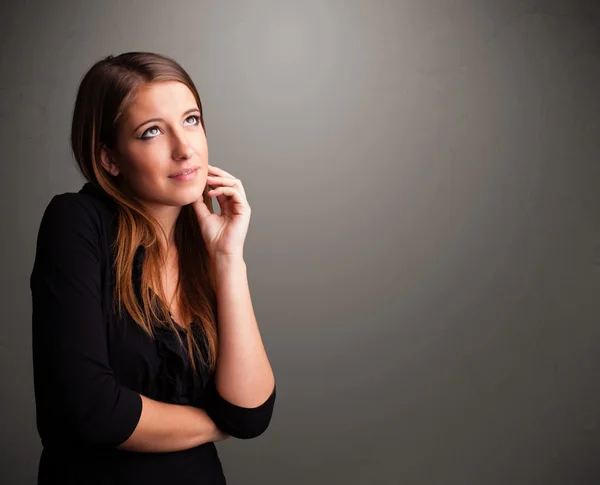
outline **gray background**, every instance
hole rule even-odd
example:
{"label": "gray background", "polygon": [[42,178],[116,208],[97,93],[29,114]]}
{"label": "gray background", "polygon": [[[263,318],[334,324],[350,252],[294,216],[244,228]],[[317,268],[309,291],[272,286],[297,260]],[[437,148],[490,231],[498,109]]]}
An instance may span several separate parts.
{"label": "gray background", "polygon": [[76,89],[83,73],[100,57],[132,50],[156,51],[176,58],[193,77],[203,100],[211,162],[242,178],[253,212],[245,250],[255,311],[278,384],[278,398],[270,429],[255,441],[228,440],[217,445],[230,484],[583,484],[600,482],[600,298],[600,167],[599,162],[600,2],[515,0],[297,1],[252,1],[4,2],[0,25],[0,145],[2,149],[2,250],[0,370],[2,377],[0,428],[1,472],[3,484],[34,483],[41,446],[35,428],[32,378],[29,280],[40,216],[53,194],[79,190],[82,184],[69,151],[68,134]]}

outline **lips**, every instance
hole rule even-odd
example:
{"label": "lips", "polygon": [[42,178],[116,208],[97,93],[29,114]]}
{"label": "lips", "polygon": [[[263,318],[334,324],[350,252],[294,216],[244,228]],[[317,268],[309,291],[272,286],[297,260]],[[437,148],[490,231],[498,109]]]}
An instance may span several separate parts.
{"label": "lips", "polygon": [[190,167],[186,169],[184,169],[176,173],[169,176],[170,177],[176,177],[182,175],[188,174],[200,168],[197,166],[193,167]]}

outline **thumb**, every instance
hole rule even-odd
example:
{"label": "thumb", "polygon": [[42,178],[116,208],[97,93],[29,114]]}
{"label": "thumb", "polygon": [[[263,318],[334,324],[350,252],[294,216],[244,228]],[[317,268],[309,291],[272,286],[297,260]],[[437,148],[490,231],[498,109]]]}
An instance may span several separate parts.
{"label": "thumb", "polygon": [[202,198],[200,198],[192,204],[196,213],[199,219],[201,220],[211,215],[210,211],[204,202]]}

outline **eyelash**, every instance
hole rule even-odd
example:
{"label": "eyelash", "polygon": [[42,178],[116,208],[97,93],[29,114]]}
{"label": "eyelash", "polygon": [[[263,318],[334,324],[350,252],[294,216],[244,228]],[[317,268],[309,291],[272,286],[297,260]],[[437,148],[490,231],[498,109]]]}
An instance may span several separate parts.
{"label": "eyelash", "polygon": [[[160,128],[156,125],[154,125],[145,130],[139,138],[141,140],[148,140],[156,137],[158,135],[148,136],[144,136],[145,133],[149,131],[156,128]],[[191,125],[194,126],[199,126],[200,124],[200,117],[197,115],[191,115],[186,118],[186,120],[190,118],[195,118],[196,122],[195,125]]]}

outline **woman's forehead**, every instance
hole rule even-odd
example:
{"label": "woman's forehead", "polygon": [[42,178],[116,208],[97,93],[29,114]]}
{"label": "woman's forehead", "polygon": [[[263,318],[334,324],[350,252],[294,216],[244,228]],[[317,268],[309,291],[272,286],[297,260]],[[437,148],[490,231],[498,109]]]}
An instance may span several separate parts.
{"label": "woman's forehead", "polygon": [[135,124],[137,122],[141,122],[145,119],[158,117],[162,118],[175,117],[179,116],[191,108],[198,108],[195,97],[191,90],[183,83],[175,81],[170,81],[166,82],[151,83],[140,86],[137,90],[132,100],[128,105],[123,114],[127,123]]}

